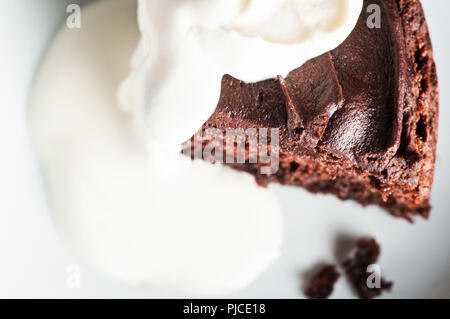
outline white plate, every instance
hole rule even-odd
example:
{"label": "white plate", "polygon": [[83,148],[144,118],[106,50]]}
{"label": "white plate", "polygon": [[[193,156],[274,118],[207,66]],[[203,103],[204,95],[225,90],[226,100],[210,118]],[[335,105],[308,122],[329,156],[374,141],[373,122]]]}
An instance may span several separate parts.
{"label": "white plate", "polygon": [[[81,289],[72,289],[67,285],[68,275],[79,262],[63,246],[54,231],[44,198],[42,181],[37,162],[32,150],[25,124],[25,110],[29,86],[39,61],[54,33],[67,15],[65,10],[68,3],[83,3],[88,1],[50,0],[0,0],[0,36],[3,44],[0,53],[0,150],[0,297],[43,297],[166,298],[187,297],[178,293],[147,288],[133,288],[113,281],[94,271],[85,265],[79,265],[81,270]],[[442,297],[450,298],[450,209],[446,199],[450,194],[447,182],[450,178],[450,169],[447,164],[450,160],[450,129],[445,125],[450,119],[450,110],[447,106],[450,102],[450,74],[447,14],[450,10],[450,3],[446,0],[422,0],[431,32],[441,91],[440,134],[435,180],[432,199],[433,208],[430,221],[418,220],[414,225],[393,218],[376,207],[364,208],[352,202],[342,202],[332,196],[312,195],[298,188],[278,188],[285,212],[286,236],[283,256],[260,278],[253,285],[229,298],[302,298],[301,287],[302,277],[316,264],[323,261],[331,262],[335,259],[334,244],[338,237],[352,235],[371,235],[377,238],[382,246],[382,257],[379,262],[386,277],[395,281],[393,292],[383,296],[397,298]],[[337,283],[333,298],[353,297],[346,282],[342,280]]]}

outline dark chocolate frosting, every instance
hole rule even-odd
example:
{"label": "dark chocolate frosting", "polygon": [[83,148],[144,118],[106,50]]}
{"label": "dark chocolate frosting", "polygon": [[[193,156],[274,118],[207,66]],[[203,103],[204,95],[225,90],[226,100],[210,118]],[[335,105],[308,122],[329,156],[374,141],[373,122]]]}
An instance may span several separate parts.
{"label": "dark chocolate frosting", "polygon": [[[356,162],[367,170],[380,172],[396,153],[400,145],[405,92],[409,84],[406,78],[406,56],[402,23],[394,1],[371,0],[365,2],[359,21],[350,36],[337,48],[309,61],[299,68],[293,71],[285,78],[272,79],[256,83],[244,83],[227,75],[223,77],[221,95],[216,111],[211,118],[216,122],[220,122],[219,127],[236,127],[243,128],[276,127],[282,129],[281,144],[298,152],[310,154],[324,152]],[[378,4],[381,9],[381,28],[369,28],[366,23],[369,14],[366,10],[368,4]]]}

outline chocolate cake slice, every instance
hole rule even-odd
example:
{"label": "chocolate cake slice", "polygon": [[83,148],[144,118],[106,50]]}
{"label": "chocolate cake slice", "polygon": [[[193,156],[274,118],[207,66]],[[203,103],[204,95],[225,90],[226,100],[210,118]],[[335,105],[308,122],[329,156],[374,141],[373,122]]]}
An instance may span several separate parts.
{"label": "chocolate cake slice", "polygon": [[[216,110],[197,135],[209,128],[215,128],[224,132],[228,129],[276,128],[279,132],[279,168],[274,174],[262,174],[260,167],[267,164],[260,161],[253,163],[228,164],[235,168],[254,174],[258,183],[264,185],[273,182],[304,187],[311,192],[332,193],[342,199],[353,199],[364,205],[377,204],[396,216],[410,220],[417,215],[428,217],[430,209],[429,200],[433,178],[438,125],[438,84],[430,39],[422,7],[419,0],[366,0],[359,21],[350,36],[337,48],[309,61],[298,69],[294,70],[285,78],[280,77],[256,83],[245,83],[228,75],[223,76],[221,95]],[[371,14],[367,7],[374,4],[379,5],[381,16],[380,28],[370,26],[367,21]],[[236,143],[228,143],[224,138],[222,147],[235,153]],[[214,139],[203,141],[204,148]],[[246,159],[252,156],[249,151],[245,153]]]}

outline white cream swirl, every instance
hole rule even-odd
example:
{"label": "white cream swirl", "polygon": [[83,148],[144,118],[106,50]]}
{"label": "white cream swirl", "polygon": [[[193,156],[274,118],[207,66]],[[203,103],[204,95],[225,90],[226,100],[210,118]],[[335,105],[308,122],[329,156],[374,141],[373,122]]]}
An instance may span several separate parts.
{"label": "white cream swirl", "polygon": [[336,47],[343,42],[353,29],[362,10],[362,0],[150,0],[139,0],[139,22],[142,38],[133,63],[133,71],[121,89],[120,102],[123,107],[134,112],[137,120],[147,129],[149,134],[163,142],[172,144],[184,142],[204,123],[214,110],[219,97],[222,74],[229,74],[243,81],[253,82],[286,74],[310,59]]}

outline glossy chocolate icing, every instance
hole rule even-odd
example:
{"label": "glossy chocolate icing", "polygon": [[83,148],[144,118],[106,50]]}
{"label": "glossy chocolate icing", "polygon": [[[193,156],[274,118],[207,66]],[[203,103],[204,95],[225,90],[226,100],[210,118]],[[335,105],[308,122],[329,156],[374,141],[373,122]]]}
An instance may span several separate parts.
{"label": "glossy chocolate icing", "polygon": [[367,14],[364,10],[356,27],[347,40],[334,50],[311,60],[289,74],[285,79],[281,78],[248,84],[239,81],[228,75],[223,77],[221,96],[214,116],[219,117],[225,113],[232,121],[223,120],[230,127],[277,127],[285,129],[290,133],[284,135],[281,143],[293,147],[299,152],[311,154],[318,148],[337,156],[342,156],[357,162],[369,170],[381,171],[399,147],[402,127],[403,99],[406,84],[405,77],[406,58],[400,17],[389,6],[393,6],[393,1],[369,1],[381,6],[381,29],[370,29],[366,24]]}

